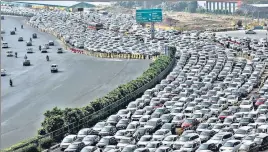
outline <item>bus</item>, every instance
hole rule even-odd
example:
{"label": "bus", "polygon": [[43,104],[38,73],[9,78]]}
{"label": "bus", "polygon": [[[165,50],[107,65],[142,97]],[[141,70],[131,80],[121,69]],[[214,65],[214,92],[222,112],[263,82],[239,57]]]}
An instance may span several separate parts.
{"label": "bus", "polygon": [[90,23],[89,22],[88,27],[89,29],[98,30],[103,29],[103,24],[99,23],[92,23],[94,22]]}

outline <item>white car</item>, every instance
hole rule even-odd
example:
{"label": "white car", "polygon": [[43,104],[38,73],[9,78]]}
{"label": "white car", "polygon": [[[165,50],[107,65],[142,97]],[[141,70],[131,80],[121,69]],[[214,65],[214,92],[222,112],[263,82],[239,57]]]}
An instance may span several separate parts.
{"label": "white car", "polygon": [[56,64],[52,64],[51,67],[51,73],[58,72],[58,65]]}
{"label": "white car", "polygon": [[2,42],[2,48],[8,48],[8,43],[6,42]]}
{"label": "white car", "polygon": [[239,148],[241,144],[241,141],[239,140],[231,140],[227,141],[220,149],[220,152],[225,151],[235,152],[238,151]]}
{"label": "white car", "polygon": [[6,70],[5,69],[1,69],[1,76],[6,76]]}
{"label": "white car", "polygon": [[245,34],[256,34],[256,32],[252,30],[249,30],[245,31]]}
{"label": "white car", "polygon": [[67,148],[71,143],[77,139],[77,135],[69,135],[65,137],[62,141],[60,145],[60,149],[63,150]]}
{"label": "white car", "polygon": [[47,50],[44,46],[41,50],[41,53],[47,53]]}
{"label": "white car", "polygon": [[31,48],[27,48],[27,53],[33,53],[33,49]]}
{"label": "white car", "polygon": [[1,30],[1,34],[4,34],[5,32],[2,28]]}

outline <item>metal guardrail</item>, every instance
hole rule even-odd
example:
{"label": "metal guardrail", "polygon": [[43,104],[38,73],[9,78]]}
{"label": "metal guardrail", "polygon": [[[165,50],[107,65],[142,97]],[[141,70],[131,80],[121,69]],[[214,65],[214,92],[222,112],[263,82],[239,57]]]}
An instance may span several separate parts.
{"label": "metal guardrail", "polygon": [[[61,139],[68,133],[77,133],[80,129],[85,128],[91,127],[100,120],[102,120],[113,114],[119,110],[126,107],[128,103],[136,99],[137,98],[144,92],[148,89],[153,87],[169,74],[175,65],[177,59],[173,58],[172,59],[172,60],[166,69],[163,70],[159,75],[143,86],[131,93],[127,95],[123,98],[117,101],[112,104],[108,105],[102,109],[98,111],[97,111],[90,115],[83,118],[78,121],[71,124],[65,126],[59,129],[45,135],[41,136],[36,140],[34,140],[23,145],[20,147],[24,147],[30,144],[35,144],[39,145],[39,140],[44,138],[49,137],[56,139]],[[18,149],[16,150],[11,151],[13,152],[22,152],[20,151],[22,150]],[[7,152],[12,152],[10,151],[4,151]]]}

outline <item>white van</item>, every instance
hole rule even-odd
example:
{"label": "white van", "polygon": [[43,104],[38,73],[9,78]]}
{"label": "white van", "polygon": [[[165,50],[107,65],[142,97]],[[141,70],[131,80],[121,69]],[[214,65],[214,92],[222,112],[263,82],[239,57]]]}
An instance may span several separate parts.
{"label": "white van", "polygon": [[8,48],[8,43],[6,42],[2,42],[2,48]]}

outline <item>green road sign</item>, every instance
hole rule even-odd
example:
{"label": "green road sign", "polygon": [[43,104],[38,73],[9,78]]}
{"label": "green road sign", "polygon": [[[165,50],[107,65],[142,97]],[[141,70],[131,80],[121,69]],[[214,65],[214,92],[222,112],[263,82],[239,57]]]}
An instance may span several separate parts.
{"label": "green road sign", "polygon": [[140,22],[138,23],[145,22],[162,22],[162,9],[145,9],[141,10],[136,10],[136,22]]}

